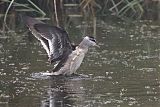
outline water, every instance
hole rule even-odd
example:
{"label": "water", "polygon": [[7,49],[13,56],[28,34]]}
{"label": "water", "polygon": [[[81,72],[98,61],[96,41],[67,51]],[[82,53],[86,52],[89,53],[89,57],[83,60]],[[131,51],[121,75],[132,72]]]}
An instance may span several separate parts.
{"label": "water", "polygon": [[[47,62],[47,55],[39,42],[26,34],[17,34],[15,39],[13,35],[1,36],[0,39],[0,107],[68,107],[136,107],[160,107],[160,37],[160,26],[149,21],[143,22],[138,22],[131,26],[121,22],[117,23],[106,23],[102,21],[98,21],[97,28],[97,41],[101,48],[91,48],[81,66],[77,71],[79,75],[68,77],[50,77],[39,75],[44,72],[53,67]],[[81,38],[80,36],[76,37],[73,39]],[[73,33],[79,35],[77,31]],[[76,30],[80,29],[78,26]]]}

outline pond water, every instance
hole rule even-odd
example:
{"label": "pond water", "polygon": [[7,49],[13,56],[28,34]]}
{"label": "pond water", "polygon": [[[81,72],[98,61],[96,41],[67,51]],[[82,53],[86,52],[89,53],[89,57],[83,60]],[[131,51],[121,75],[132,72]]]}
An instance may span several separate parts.
{"label": "pond water", "polygon": [[[12,33],[5,36],[0,35],[0,107],[131,107],[160,107],[160,27],[159,25],[149,21],[135,22],[135,25],[128,25],[123,22],[110,23],[102,21],[97,21],[97,41],[101,48],[91,48],[85,58],[81,66],[77,71],[80,76],[62,77],[51,77],[43,76],[40,74],[53,67],[47,62],[47,55],[39,42],[34,37],[30,36],[26,33],[22,33],[16,34]],[[71,38],[80,43],[81,37],[79,33],[82,26],[77,26],[75,31],[71,28],[67,30],[71,32]]]}

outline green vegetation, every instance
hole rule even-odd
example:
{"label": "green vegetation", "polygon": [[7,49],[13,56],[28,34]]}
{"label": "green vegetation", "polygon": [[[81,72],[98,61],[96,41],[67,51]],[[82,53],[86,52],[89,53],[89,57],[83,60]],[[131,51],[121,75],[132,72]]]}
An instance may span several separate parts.
{"label": "green vegetation", "polygon": [[119,18],[122,20],[127,21],[141,19],[150,19],[159,20],[160,18],[160,12],[159,14],[160,6],[160,1],[156,0],[76,0],[72,1],[66,0],[1,0],[0,5],[0,28],[2,32],[10,30],[15,30],[15,26],[17,26],[17,20],[19,16],[25,14],[38,17],[50,19],[53,21],[51,22],[56,22],[57,27],[58,26],[63,25],[62,22],[66,21],[66,16],[71,17],[81,17],[85,19],[86,20],[93,20],[93,27],[95,30],[96,24],[96,17],[99,16],[106,16],[104,17],[110,16]]}

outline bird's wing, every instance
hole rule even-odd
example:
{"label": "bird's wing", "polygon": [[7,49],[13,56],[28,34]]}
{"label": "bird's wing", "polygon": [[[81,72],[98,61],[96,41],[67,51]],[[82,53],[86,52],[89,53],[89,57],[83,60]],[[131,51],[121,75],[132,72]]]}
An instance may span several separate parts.
{"label": "bird's wing", "polygon": [[68,55],[72,52],[72,48],[71,43],[69,39],[68,35],[66,31],[60,28],[53,26],[52,26],[45,24],[39,23],[41,24],[35,24],[34,27],[35,30],[42,38],[47,40],[48,42],[48,44],[47,44],[50,54],[49,59],[50,57],[50,61],[54,62],[55,61],[61,60],[65,55],[66,57],[66,53]]}
{"label": "bird's wing", "polygon": [[22,16],[23,21],[30,29],[31,27],[31,30],[35,29],[32,27],[36,24],[41,24],[39,23],[43,24],[45,23],[41,21],[36,19],[29,16]]}
{"label": "bird's wing", "polygon": [[49,47],[48,40],[42,37],[41,34],[36,31],[34,27],[35,24],[45,24],[45,23],[41,21],[36,19],[29,16],[22,16],[23,22],[26,24],[24,25],[28,25],[27,26],[31,32],[41,43],[43,47],[46,51],[49,57],[50,53]]}
{"label": "bird's wing", "polygon": [[39,40],[40,40],[40,41],[47,53],[49,57],[49,60],[52,62],[60,60],[64,58],[64,56],[68,56],[72,51],[73,48],[69,39],[67,32],[61,28],[60,28],[53,26],[48,25],[41,21],[37,20],[34,18],[28,16],[24,16],[23,19],[25,23],[29,28],[33,35]]}

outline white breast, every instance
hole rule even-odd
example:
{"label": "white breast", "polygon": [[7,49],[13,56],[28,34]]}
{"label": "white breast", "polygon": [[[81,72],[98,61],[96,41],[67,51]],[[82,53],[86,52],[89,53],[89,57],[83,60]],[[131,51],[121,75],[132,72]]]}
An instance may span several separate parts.
{"label": "white breast", "polygon": [[77,49],[71,53],[68,58],[65,64],[56,74],[56,75],[61,74],[66,74],[67,75],[75,73],[76,71],[80,66],[84,58],[86,52],[85,52],[81,49]]}
{"label": "white breast", "polygon": [[84,58],[85,54],[88,50],[89,49],[84,49],[76,48],[76,50],[71,53],[68,58],[63,67],[58,71],[53,73],[53,75],[57,75],[62,74],[69,75],[75,73],[76,71],[80,66]]}
{"label": "white breast", "polygon": [[70,64],[70,72],[71,74],[76,72],[76,71],[80,66],[84,58],[85,54],[81,52],[81,53],[78,54],[80,55],[76,55],[72,60]]}

